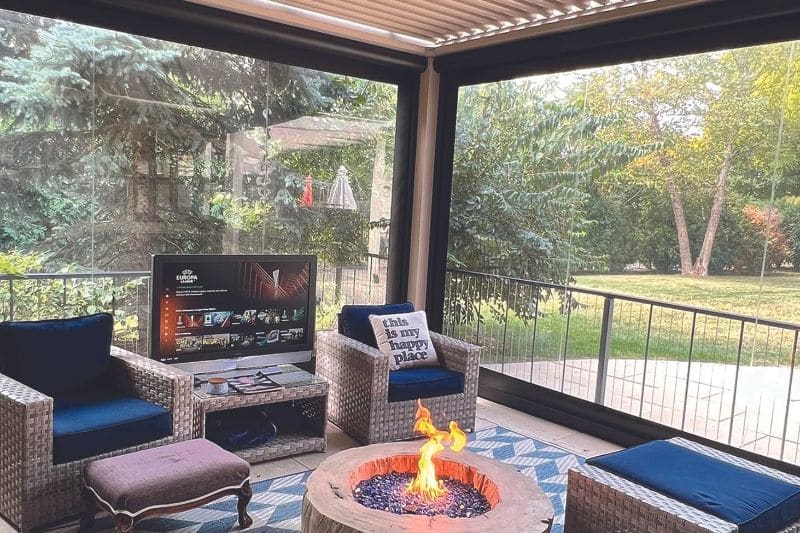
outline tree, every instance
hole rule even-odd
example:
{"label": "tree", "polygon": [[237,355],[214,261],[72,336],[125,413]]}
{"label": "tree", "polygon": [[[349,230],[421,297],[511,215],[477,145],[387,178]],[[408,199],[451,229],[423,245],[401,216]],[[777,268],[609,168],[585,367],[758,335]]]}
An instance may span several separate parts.
{"label": "tree", "polygon": [[[23,24],[13,24],[0,34],[0,173],[6,194],[0,197],[4,216],[0,227],[0,247],[52,250],[52,262],[109,268],[146,268],[150,252],[218,252],[224,227],[220,218],[212,215],[209,203],[215,195],[232,189],[230,168],[226,159],[226,137],[231,133],[266,126],[265,115],[278,122],[311,112],[330,109],[342,90],[341,81],[318,72],[66,23],[31,17],[38,23],[23,32]],[[294,179],[285,169],[278,169],[273,182],[261,190],[259,199],[270,206],[286,194]]]}
{"label": "tree", "polygon": [[[779,79],[773,76],[775,69],[772,62],[775,48],[758,47],[720,53],[695,55],[626,65],[604,69],[592,78],[589,105],[599,113],[617,111],[623,119],[612,136],[633,139],[641,143],[655,143],[661,148],[629,165],[628,176],[635,184],[645,187],[660,183],[666,192],[672,214],[678,250],[680,272],[704,277],[709,273],[715,243],[736,172],[746,170],[766,171],[763,164],[774,144],[779,112],[767,96]],[[692,239],[686,205],[686,196],[704,195],[709,207],[703,208],[705,223],[702,240]]]}
{"label": "tree", "polygon": [[584,235],[595,222],[587,217],[586,205],[594,182],[608,172],[645,153],[645,148],[636,148],[615,140],[603,140],[598,133],[617,119],[584,113],[581,102],[543,98],[554,89],[533,79],[469,87],[462,90],[459,99],[459,115],[457,125],[449,245],[449,263],[455,267],[493,272],[530,279],[567,283],[573,272],[600,262],[605,258],[591,254]]}

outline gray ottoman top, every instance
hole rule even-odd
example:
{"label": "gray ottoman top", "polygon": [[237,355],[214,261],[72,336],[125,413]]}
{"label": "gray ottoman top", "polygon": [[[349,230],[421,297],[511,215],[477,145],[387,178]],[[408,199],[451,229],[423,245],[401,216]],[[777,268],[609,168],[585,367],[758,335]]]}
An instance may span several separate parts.
{"label": "gray ottoman top", "polygon": [[115,512],[134,516],[149,509],[166,506],[185,504],[227,489],[240,487],[250,477],[250,467],[246,461],[204,439],[195,439],[90,462],[84,469],[84,481],[87,487],[93,491],[97,497]]}

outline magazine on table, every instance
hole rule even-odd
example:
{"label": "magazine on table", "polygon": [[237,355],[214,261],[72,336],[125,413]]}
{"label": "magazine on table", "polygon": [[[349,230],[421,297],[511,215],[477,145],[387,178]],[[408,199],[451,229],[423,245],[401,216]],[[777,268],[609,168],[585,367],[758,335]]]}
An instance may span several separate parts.
{"label": "magazine on table", "polygon": [[279,389],[283,386],[275,382],[269,376],[263,375],[256,375],[254,376],[243,376],[229,379],[228,382],[230,387],[237,392],[244,394],[255,394]]}

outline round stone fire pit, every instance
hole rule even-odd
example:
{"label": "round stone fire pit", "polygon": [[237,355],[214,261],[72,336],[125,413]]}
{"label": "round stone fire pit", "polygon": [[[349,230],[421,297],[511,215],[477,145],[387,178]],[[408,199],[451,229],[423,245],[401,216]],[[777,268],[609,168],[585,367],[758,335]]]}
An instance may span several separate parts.
{"label": "round stone fire pit", "polygon": [[447,477],[474,487],[485,497],[491,507],[487,513],[469,517],[452,518],[444,514],[429,516],[418,514],[401,514],[369,508],[359,503],[354,495],[354,489],[363,481],[392,472],[416,474],[420,442],[407,442],[378,444],[342,451],[324,461],[308,478],[303,503],[301,531],[305,533],[338,533],[419,532],[486,533],[494,527],[507,531],[534,533],[549,533],[553,517],[553,509],[549,499],[533,480],[521,474],[509,465],[463,450],[459,452],[442,451],[434,460],[439,478]]}

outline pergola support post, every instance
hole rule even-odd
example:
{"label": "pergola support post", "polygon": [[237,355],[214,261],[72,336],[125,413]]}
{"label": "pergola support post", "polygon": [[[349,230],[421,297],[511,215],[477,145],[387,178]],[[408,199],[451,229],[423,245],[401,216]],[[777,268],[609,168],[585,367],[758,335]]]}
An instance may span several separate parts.
{"label": "pergola support post", "polygon": [[411,224],[411,243],[408,279],[408,300],[412,302],[417,309],[425,309],[426,302],[428,259],[431,223],[432,196],[439,94],[439,75],[433,68],[431,59],[427,68],[421,75],[416,148],[416,161],[414,170],[413,213]]}

